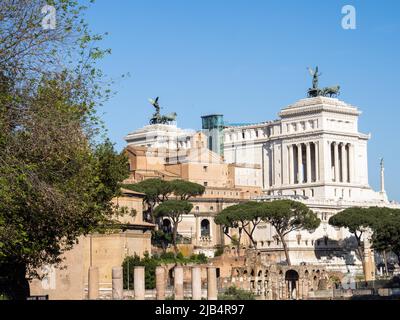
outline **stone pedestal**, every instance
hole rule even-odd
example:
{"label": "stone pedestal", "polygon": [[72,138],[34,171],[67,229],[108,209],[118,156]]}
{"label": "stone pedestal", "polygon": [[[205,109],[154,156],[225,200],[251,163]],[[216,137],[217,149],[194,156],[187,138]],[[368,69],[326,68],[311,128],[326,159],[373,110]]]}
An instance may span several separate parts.
{"label": "stone pedestal", "polygon": [[123,298],[123,268],[121,267],[113,267],[112,270],[112,298],[115,300],[122,300]]}
{"label": "stone pedestal", "polygon": [[99,297],[99,271],[98,267],[91,267],[89,268],[88,277],[88,299],[93,300],[98,299]]}
{"label": "stone pedestal", "polygon": [[155,273],[156,275],[156,300],[165,300],[165,271],[164,267],[158,266],[156,269]]}
{"label": "stone pedestal", "polygon": [[192,300],[201,300],[201,267],[195,266],[196,267],[192,267]]}
{"label": "stone pedestal", "polygon": [[134,269],[134,292],[135,300],[144,300],[145,298],[145,267],[143,266],[135,266]]}
{"label": "stone pedestal", "polygon": [[176,266],[174,269],[174,292],[175,300],[183,300],[184,296],[183,295],[183,268],[180,266]]}
{"label": "stone pedestal", "polygon": [[216,267],[207,267],[207,283],[208,281],[207,290],[207,296],[208,300],[217,300],[218,291],[217,288]]}

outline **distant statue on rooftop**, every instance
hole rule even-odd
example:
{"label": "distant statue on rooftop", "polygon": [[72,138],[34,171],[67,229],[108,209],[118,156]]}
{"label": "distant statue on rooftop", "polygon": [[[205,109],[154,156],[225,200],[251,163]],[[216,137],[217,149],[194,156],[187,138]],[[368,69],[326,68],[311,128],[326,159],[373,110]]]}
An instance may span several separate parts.
{"label": "distant statue on rooftop", "polygon": [[315,71],[309,67],[308,70],[310,74],[313,78],[312,82],[313,86],[313,89],[318,89],[319,77],[320,76],[323,74],[319,73],[318,72],[318,67],[317,65]]}
{"label": "distant statue on rooftop", "polygon": [[316,66],[315,71],[313,69],[309,68],[308,67],[309,74],[313,77],[312,82],[312,88],[308,88],[308,97],[316,97],[320,96],[333,97],[337,97],[340,93],[340,86],[324,87],[326,88],[319,89],[319,78],[322,74],[318,72],[318,66]]}
{"label": "distant statue on rooftop", "polygon": [[160,110],[161,108],[158,102],[159,98],[160,97],[156,97],[153,101],[153,99],[149,99],[149,102],[152,104],[156,111],[153,115],[149,122],[151,125],[154,124],[168,124],[171,122],[176,120],[176,118],[177,114],[174,112],[167,115],[161,115]]}

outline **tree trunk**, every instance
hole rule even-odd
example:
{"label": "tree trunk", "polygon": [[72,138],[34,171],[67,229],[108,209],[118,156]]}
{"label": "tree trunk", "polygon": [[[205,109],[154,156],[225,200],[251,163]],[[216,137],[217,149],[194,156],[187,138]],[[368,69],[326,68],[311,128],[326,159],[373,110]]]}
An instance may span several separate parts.
{"label": "tree trunk", "polygon": [[286,242],[284,238],[284,236],[283,236],[279,234],[278,234],[283,246],[284,251],[286,259],[287,262],[290,267],[291,265],[291,263],[289,253]]}
{"label": "tree trunk", "polygon": [[387,259],[386,250],[383,250],[383,255],[385,267],[385,274],[387,277],[388,273],[388,268]]}
{"label": "tree trunk", "polygon": [[366,283],[367,274],[366,273],[366,268],[364,256],[364,253],[361,245],[359,245],[357,249],[359,257],[362,263],[364,278],[364,282]]}
{"label": "tree trunk", "polygon": [[172,238],[173,245],[175,253],[176,255],[178,251],[176,240],[177,240],[177,235],[178,223],[174,222]]}

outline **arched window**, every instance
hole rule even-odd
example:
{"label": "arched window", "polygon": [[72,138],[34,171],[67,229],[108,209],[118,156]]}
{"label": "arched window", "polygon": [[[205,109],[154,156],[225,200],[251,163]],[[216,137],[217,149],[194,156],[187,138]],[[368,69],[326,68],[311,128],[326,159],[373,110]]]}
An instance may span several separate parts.
{"label": "arched window", "polygon": [[201,222],[201,236],[204,237],[209,237],[210,235],[210,223],[208,219],[203,219]]}

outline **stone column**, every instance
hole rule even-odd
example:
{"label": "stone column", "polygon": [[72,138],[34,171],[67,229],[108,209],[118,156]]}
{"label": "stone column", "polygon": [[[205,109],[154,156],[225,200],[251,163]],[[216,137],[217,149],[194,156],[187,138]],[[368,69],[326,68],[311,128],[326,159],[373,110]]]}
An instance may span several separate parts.
{"label": "stone column", "polygon": [[207,279],[208,283],[207,288],[207,296],[208,300],[217,300],[218,291],[217,289],[217,285],[216,268],[212,266],[208,267],[207,268]]}
{"label": "stone column", "polygon": [[95,300],[99,298],[99,271],[98,267],[91,267],[89,268],[88,277],[88,299],[91,300]]}
{"label": "stone column", "polygon": [[295,175],[294,166],[294,159],[293,144],[292,144],[290,145],[289,146],[289,151],[288,155],[289,159],[288,163],[289,165],[289,184],[292,185],[294,184],[294,173]]}
{"label": "stone column", "polygon": [[354,146],[351,144],[348,145],[349,159],[348,167],[349,173],[349,182],[354,182]]}
{"label": "stone column", "polygon": [[302,279],[300,280],[299,278],[299,285],[298,296],[298,300],[303,300],[303,292],[304,280]]}
{"label": "stone column", "polygon": [[112,298],[115,300],[122,300],[123,298],[123,268],[121,267],[113,267],[112,270]]}
{"label": "stone column", "polygon": [[319,145],[320,149],[319,164],[320,173],[319,174],[319,181],[326,182],[331,182],[332,180],[332,168],[331,151],[331,143],[328,141],[321,140],[321,141]]}
{"label": "stone column", "polygon": [[289,157],[288,155],[289,151],[289,147],[283,144],[282,143],[281,156],[281,166],[280,164],[281,170],[281,179],[280,183],[285,185],[289,184],[289,174],[290,170],[289,165]]}
{"label": "stone column", "polygon": [[341,167],[340,165],[341,177],[340,182],[345,182],[345,168],[344,164],[345,154],[345,148],[343,143],[341,143],[339,147],[340,149],[340,161]]}
{"label": "stone column", "polygon": [[339,164],[338,147],[339,145],[336,141],[334,144],[334,169],[335,175],[334,173],[335,178],[335,182],[339,182]]}
{"label": "stone column", "polygon": [[143,266],[135,266],[134,269],[134,290],[135,300],[145,300],[145,267]]}
{"label": "stone column", "polygon": [[306,179],[307,183],[308,183],[312,182],[311,165],[311,143],[309,142],[307,143],[306,144],[306,162],[307,168]]}
{"label": "stone column", "polygon": [[342,156],[343,158],[343,182],[347,183],[348,181],[348,149],[348,145],[343,145],[343,149],[342,149],[344,152]]}
{"label": "stone column", "polygon": [[303,172],[302,155],[302,144],[297,144],[297,148],[298,152],[297,154],[298,158],[298,166],[297,164],[298,169],[297,176],[298,182],[299,184],[303,183]]}
{"label": "stone column", "polygon": [[156,300],[165,300],[165,271],[164,267],[158,266],[157,265],[155,273],[156,277]]}
{"label": "stone column", "polygon": [[197,266],[193,266],[191,272],[192,270],[192,300],[201,300],[202,291],[201,288],[201,267]]}
{"label": "stone column", "polygon": [[319,164],[319,142],[315,142],[314,145],[315,155],[314,160],[315,158],[315,181],[318,182],[320,177],[319,169],[320,171]]}
{"label": "stone column", "polygon": [[183,284],[183,267],[179,266],[176,266],[174,269],[174,292],[175,300],[182,300],[184,299]]}

